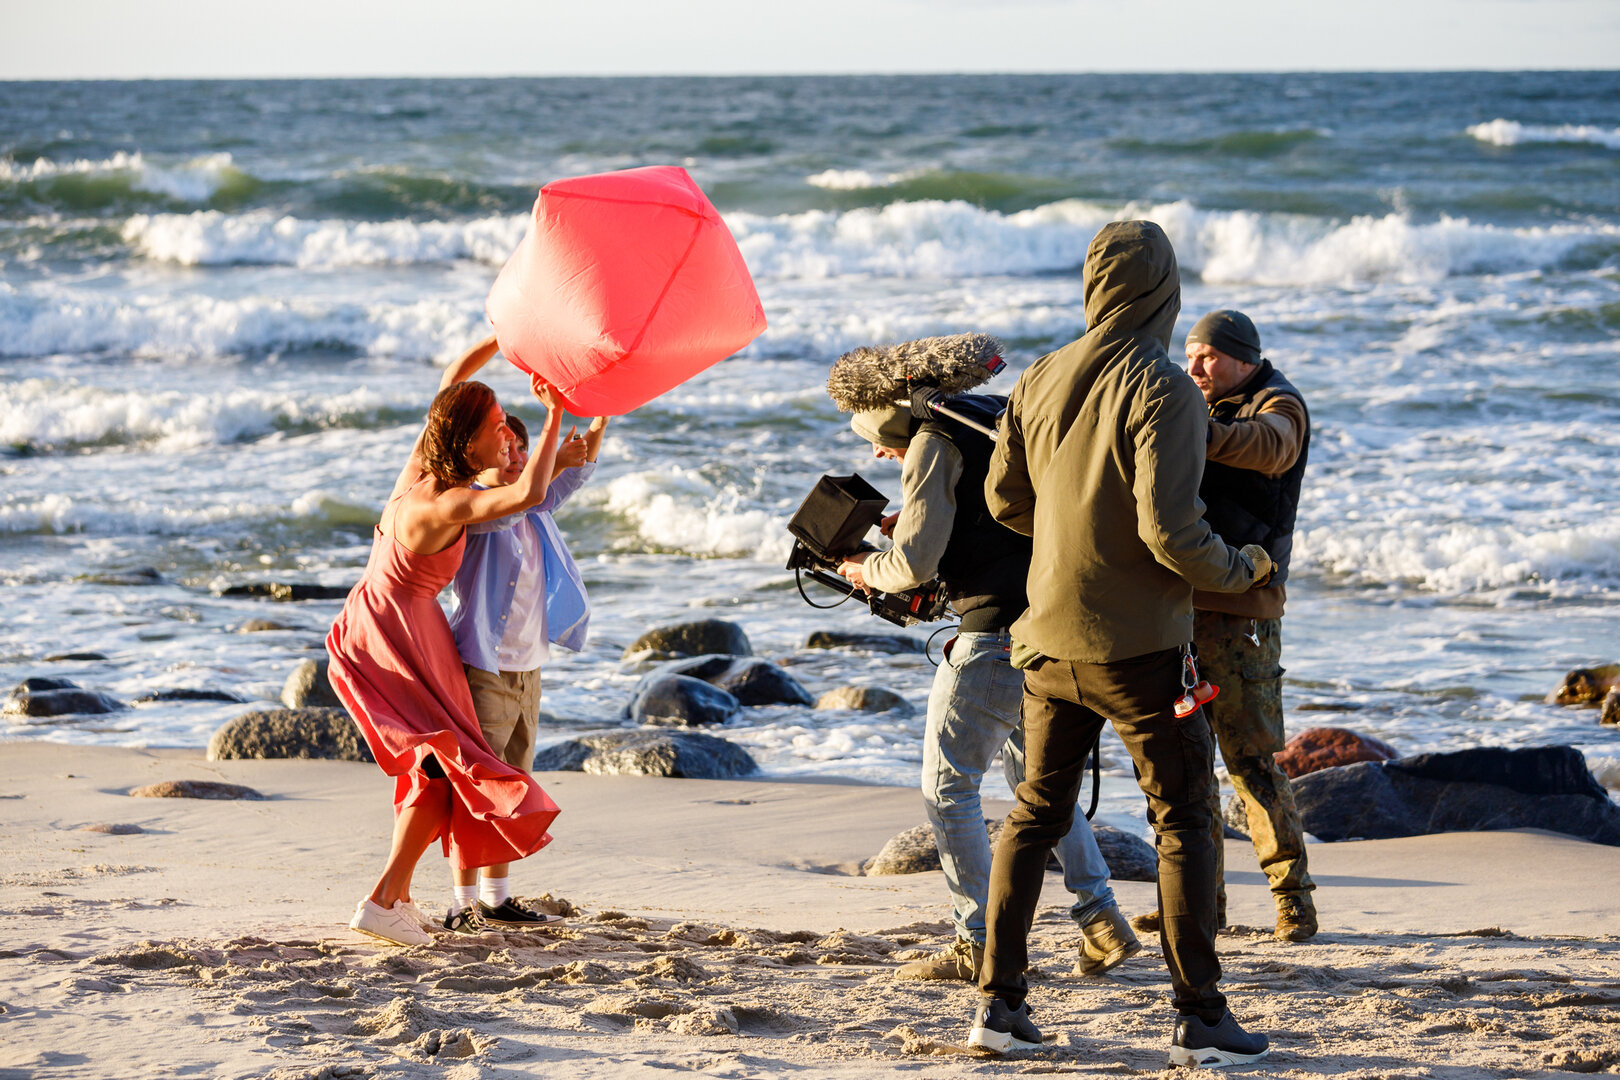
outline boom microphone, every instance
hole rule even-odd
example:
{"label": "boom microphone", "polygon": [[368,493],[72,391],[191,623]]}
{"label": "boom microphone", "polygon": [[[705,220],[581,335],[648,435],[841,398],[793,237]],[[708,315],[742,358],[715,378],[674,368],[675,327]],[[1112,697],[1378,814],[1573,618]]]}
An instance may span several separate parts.
{"label": "boom microphone", "polygon": [[918,387],[936,387],[945,397],[965,393],[1004,369],[1003,344],[989,334],[969,333],[926,338],[889,345],[860,347],[841,356],[832,366],[827,385],[828,394],[841,411],[861,412],[909,402]]}

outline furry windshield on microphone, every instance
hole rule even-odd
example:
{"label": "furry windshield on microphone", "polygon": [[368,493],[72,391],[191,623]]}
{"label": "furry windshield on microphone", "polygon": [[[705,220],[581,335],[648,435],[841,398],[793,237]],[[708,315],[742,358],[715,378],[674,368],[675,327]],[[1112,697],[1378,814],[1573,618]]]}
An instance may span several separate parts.
{"label": "furry windshield on microphone", "polygon": [[844,354],[832,366],[826,388],[840,411],[860,412],[892,406],[909,401],[914,389],[933,386],[950,395],[966,393],[1004,368],[1002,343],[986,334],[971,333],[927,338],[889,345],[860,347]]}

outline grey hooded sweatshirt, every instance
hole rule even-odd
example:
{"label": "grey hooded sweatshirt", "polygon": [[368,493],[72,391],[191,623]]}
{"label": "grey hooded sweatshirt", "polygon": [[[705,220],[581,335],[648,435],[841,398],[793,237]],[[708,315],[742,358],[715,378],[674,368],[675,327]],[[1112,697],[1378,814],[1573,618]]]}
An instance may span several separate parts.
{"label": "grey hooded sweatshirt", "polygon": [[1192,638],[1192,589],[1240,593],[1251,586],[1255,572],[1247,558],[1210,531],[1199,496],[1209,421],[1207,405],[1196,385],[1167,352],[1179,307],[1179,276],[1172,246],[1157,223],[1130,220],[1108,224],[1091,241],[1084,269],[1086,332],[1080,339],[1038,360],[1020,377],[1010,397],[986,481],[987,504],[998,521],[1034,539],[1026,612],[1010,628],[1018,643],[1052,658],[1104,664],[1179,646]]}

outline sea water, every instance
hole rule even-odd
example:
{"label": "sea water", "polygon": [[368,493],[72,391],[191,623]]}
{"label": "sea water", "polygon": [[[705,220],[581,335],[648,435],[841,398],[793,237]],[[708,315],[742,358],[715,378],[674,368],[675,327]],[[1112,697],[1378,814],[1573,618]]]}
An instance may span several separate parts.
{"label": "sea water", "polygon": [[[829,363],[852,346],[977,330],[1004,340],[1011,368],[985,388],[1005,393],[1026,364],[1082,332],[1081,261],[1094,230],[1117,217],[1156,219],[1176,244],[1184,285],[1176,343],[1203,311],[1236,306],[1253,316],[1271,359],[1307,396],[1314,423],[1284,630],[1288,726],[1347,725],[1410,751],[1573,743],[1608,784],[1620,788],[1620,730],[1540,701],[1567,669],[1620,658],[1620,74],[1541,74],[1114,76],[68,83],[0,84],[0,684],[55,674],[128,700],[167,688],[221,689],[268,704],[293,665],[319,653],[338,601],[279,604],[217,595],[225,586],[270,579],[352,584],[443,365],[486,332],[481,302],[546,180],[653,163],[686,166],[724,214],[756,279],[771,328],[746,350],[610,427],[597,476],[557,515],[591,589],[592,643],[546,668],[543,740],[616,727],[640,671],[620,654],[646,628],[701,616],[731,619],[815,692],[848,683],[890,686],[919,706],[911,716],[751,708],[724,729],[772,774],[914,784],[930,664],[926,656],[804,651],[809,632],[889,630],[855,605],[820,612],[802,604],[786,571],[786,521],[820,473],[857,470],[895,498],[898,466],[874,461],[822,390]],[[244,704],[175,701],[92,717],[0,720],[4,737],[137,746],[199,746]],[[541,412],[503,362],[485,375],[531,427]],[[1137,808],[1122,748],[1108,741],[1110,809]],[[238,633],[253,618],[287,629]]]}

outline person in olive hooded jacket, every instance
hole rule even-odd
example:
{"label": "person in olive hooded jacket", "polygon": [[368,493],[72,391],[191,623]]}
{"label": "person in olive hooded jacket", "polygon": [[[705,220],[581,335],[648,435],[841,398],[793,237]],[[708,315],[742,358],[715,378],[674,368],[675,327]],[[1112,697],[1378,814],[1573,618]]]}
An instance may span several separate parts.
{"label": "person in olive hooded jacket", "polygon": [[1157,838],[1162,939],[1178,1014],[1169,1057],[1174,1064],[1233,1064],[1259,1060],[1268,1040],[1244,1032],[1225,1005],[1216,953],[1216,857],[1209,830],[1214,744],[1201,708],[1179,719],[1172,708],[1182,692],[1183,648],[1193,637],[1192,589],[1243,592],[1270,574],[1270,559],[1258,544],[1236,550],[1210,531],[1199,495],[1209,412],[1198,388],[1167,352],[1181,297],[1175,255],[1161,227],[1148,221],[1107,224],[1092,241],[1084,265],[1085,335],[1035,362],[1013,387],[986,481],[986,503],[998,521],[1033,538],[1027,610],[1011,627],[1014,663],[1025,672],[1026,774],[993,859],[985,955],[978,978],[982,996],[969,1041],[995,1051],[1040,1045],[1026,1005],[1027,942],[1049,850],[1070,826],[1084,764],[1104,722],[1110,720],[1133,758]]}

